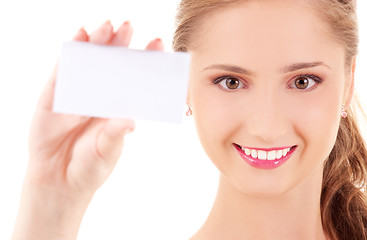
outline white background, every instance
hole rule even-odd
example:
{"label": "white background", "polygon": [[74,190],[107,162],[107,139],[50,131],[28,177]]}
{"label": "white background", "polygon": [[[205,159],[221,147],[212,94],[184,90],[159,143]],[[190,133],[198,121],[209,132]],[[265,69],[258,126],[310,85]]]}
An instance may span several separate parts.
{"label": "white background", "polygon": [[[21,186],[27,163],[27,138],[31,120],[37,99],[44,86],[60,52],[62,42],[70,39],[82,25],[90,32],[109,18],[116,28],[126,20],[130,20],[135,30],[131,47],[143,49],[148,41],[160,36],[169,52],[174,28],[174,17],[178,0],[106,0],[102,1],[80,0],[53,1],[49,0],[0,0],[0,180],[0,239],[9,239],[13,228],[19,202]],[[193,234],[205,219],[209,211],[215,195],[218,177],[216,170],[201,148],[191,119],[186,119],[183,125],[164,124],[138,121],[136,131],[128,136],[123,154],[114,172],[103,186],[98,191],[88,209],[82,224],[78,239],[186,239]],[[359,9],[361,40],[356,77],[357,91],[361,97],[363,104],[367,107],[367,16],[367,2],[359,0]]]}

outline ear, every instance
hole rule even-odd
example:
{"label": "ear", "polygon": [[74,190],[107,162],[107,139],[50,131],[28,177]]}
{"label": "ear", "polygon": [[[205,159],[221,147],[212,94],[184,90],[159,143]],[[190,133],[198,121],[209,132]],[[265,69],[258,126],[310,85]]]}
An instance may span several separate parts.
{"label": "ear", "polygon": [[354,85],[355,71],[356,63],[356,59],[355,57],[352,61],[351,71],[348,75],[347,83],[346,85],[344,97],[345,101],[345,108],[348,108],[352,100],[354,93]]}

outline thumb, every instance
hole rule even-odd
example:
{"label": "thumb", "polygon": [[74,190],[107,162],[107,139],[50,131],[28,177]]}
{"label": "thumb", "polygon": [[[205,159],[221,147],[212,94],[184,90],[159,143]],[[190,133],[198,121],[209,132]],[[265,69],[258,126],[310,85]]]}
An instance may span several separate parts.
{"label": "thumb", "polygon": [[101,129],[96,142],[97,146],[97,150],[101,158],[106,164],[110,166],[114,166],[121,154],[122,149],[123,145],[124,136],[128,133],[133,131],[135,127],[134,121],[129,119],[111,119],[107,121],[102,129]]}

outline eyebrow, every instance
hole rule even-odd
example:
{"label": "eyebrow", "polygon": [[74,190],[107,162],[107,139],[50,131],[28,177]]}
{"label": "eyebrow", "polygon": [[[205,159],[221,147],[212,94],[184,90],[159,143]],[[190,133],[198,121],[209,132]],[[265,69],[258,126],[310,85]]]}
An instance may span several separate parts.
{"label": "eyebrow", "polygon": [[223,64],[214,64],[209,66],[208,66],[203,69],[203,71],[208,70],[222,70],[230,72],[232,72],[245,75],[249,75],[250,76],[255,74],[250,71],[241,67],[235,65]]}
{"label": "eyebrow", "polygon": [[[250,76],[255,75],[254,73],[244,68],[235,65],[223,64],[214,64],[204,68],[203,71],[208,70],[222,70]],[[332,68],[328,65],[322,62],[318,61],[314,62],[305,62],[295,63],[280,69],[281,72],[286,73],[287,73],[303,69],[313,68],[314,67],[323,66],[328,68],[330,69]]]}
{"label": "eyebrow", "polygon": [[328,65],[322,62],[318,61],[319,62],[313,62],[295,63],[285,67],[280,71],[284,73],[292,72],[297,70],[311,68],[321,66],[322,66],[326,67],[330,69],[332,68]]}

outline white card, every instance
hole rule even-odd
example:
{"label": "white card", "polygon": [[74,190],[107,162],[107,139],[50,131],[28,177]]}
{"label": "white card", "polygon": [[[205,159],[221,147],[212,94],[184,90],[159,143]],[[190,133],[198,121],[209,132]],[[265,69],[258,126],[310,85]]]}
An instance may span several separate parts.
{"label": "white card", "polygon": [[189,75],[190,57],[189,53],[166,53],[158,51],[151,51],[133,50],[123,47],[98,45],[82,42],[66,42],[63,46],[58,68],[56,81],[53,111],[59,113],[73,114],[105,118],[130,118],[178,123],[182,121],[186,99]]}

